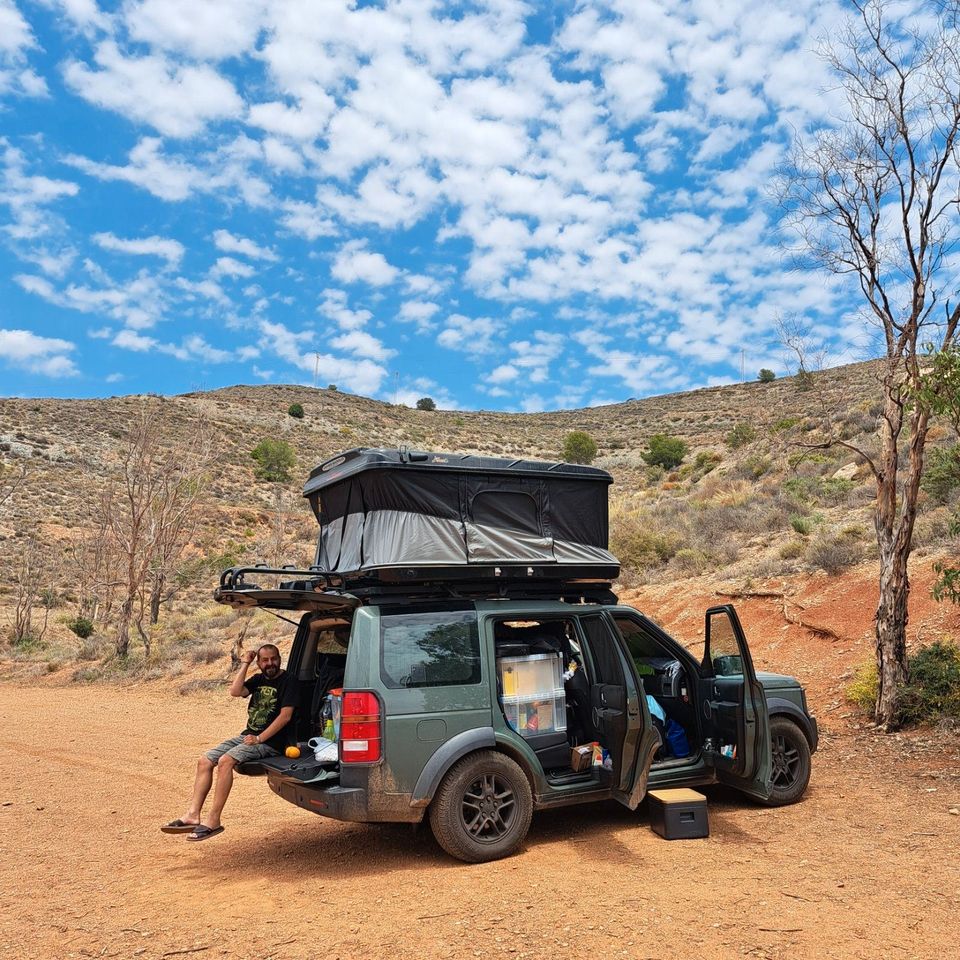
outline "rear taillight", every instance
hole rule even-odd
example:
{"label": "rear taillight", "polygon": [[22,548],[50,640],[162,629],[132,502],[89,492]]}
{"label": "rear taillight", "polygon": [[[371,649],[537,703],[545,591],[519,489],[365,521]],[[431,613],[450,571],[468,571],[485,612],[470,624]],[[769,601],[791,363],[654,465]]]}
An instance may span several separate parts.
{"label": "rear taillight", "polygon": [[340,763],[372,763],[380,760],[382,753],[382,715],[380,701],[374,693],[366,691],[343,691],[342,714],[340,725]]}

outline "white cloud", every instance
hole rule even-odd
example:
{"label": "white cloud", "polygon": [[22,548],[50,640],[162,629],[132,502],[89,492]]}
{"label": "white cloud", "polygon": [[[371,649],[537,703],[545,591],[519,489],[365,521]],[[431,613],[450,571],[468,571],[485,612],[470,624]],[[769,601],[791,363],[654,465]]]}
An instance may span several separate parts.
{"label": "white cloud", "polygon": [[404,322],[414,322],[420,332],[430,328],[430,321],[440,310],[439,304],[431,301],[412,300],[403,302],[398,313],[398,318]]}
{"label": "white cloud", "polygon": [[155,338],[139,334],[132,330],[126,329],[118,332],[111,342],[115,346],[125,349],[137,352],[149,352],[153,350],[158,346],[158,342]]}
{"label": "white cloud", "polygon": [[373,395],[378,391],[388,372],[384,367],[369,359],[355,360],[337,357],[310,348],[315,336],[312,331],[294,332],[282,324],[262,319],[258,325],[262,338],[262,345],[290,365],[319,377],[320,382],[329,382],[368,395]]}
{"label": "white cloud", "polygon": [[45,80],[27,66],[27,51],[37,48],[37,43],[29,26],[12,0],[0,0],[0,96],[11,93],[39,97],[49,94]]}
{"label": "white cloud", "polygon": [[221,277],[225,276],[234,278],[239,277],[248,278],[252,276],[256,273],[255,269],[249,264],[237,260],[231,257],[219,257],[211,270],[211,274],[216,277]]}
{"label": "white cloud", "polygon": [[196,282],[180,276],[176,281],[177,287],[191,295],[195,295],[223,304],[229,303],[229,299],[216,281],[211,279]]}
{"label": "white cloud", "polygon": [[353,240],[343,245],[336,254],[330,273],[341,282],[349,284],[363,282],[373,286],[384,286],[392,284],[400,276],[400,270],[388,263],[383,254],[370,252],[365,240]]}
{"label": "white cloud", "polygon": [[336,235],[337,229],[332,219],[327,216],[320,205],[313,205],[298,201],[284,201],[282,205],[283,212],[280,223],[293,233],[312,241],[322,237]]}
{"label": "white cloud", "polygon": [[160,132],[171,137],[190,137],[200,132],[208,122],[238,117],[244,104],[231,83],[207,65],[193,66],[178,65],[161,56],[125,57],[115,42],[108,40],[99,44],[93,57],[99,69],[90,69],[84,62],[69,61],[64,70],[66,83],[87,100],[99,106],[113,110],[132,120],[152,126]]}
{"label": "white cloud", "polygon": [[444,329],[437,338],[438,344],[449,349],[476,355],[488,353],[494,349],[493,339],[502,329],[504,325],[488,317],[471,318],[458,314],[453,314],[447,318]]}
{"label": "white cloud", "polygon": [[120,239],[110,232],[93,234],[92,238],[94,242],[103,249],[135,255],[148,255],[162,257],[172,266],[178,265],[184,255],[185,251],[183,244],[178,241],[154,235],[146,238],[130,239]]}
{"label": "white cloud", "polygon": [[200,4],[194,0],[144,0],[127,4],[124,14],[126,25],[133,38],[175,53],[184,53],[198,60],[215,60],[238,56],[252,50],[264,22],[267,4],[264,0],[204,0]]}
{"label": "white cloud", "polygon": [[23,329],[0,329],[0,355],[9,365],[40,375],[56,378],[76,375],[80,372],[68,354],[76,348],[74,343],[62,339],[43,337]]}
{"label": "white cloud", "polygon": [[333,348],[377,361],[383,362],[396,355],[396,351],[385,347],[382,342],[363,330],[352,330],[328,341]]}
{"label": "white cloud", "polygon": [[327,318],[336,322],[341,329],[348,330],[359,330],[373,317],[372,313],[367,309],[355,310],[348,308],[348,298],[345,291],[330,288],[323,291],[323,299],[317,310]]}
{"label": "white cloud", "polygon": [[516,380],[520,373],[516,366],[509,364],[501,364],[485,377],[485,382],[497,384],[510,382]]}
{"label": "white cloud", "polygon": [[232,361],[236,358],[233,352],[214,347],[207,342],[203,337],[195,334],[186,337],[183,343],[183,348],[187,351],[191,358],[196,358],[209,363],[223,363]]}
{"label": "white cloud", "polygon": [[227,253],[236,253],[251,259],[275,262],[279,259],[275,251],[269,248],[260,246],[250,239],[233,235],[225,229],[217,229],[213,235],[215,244],[218,249]]}
{"label": "white cloud", "polygon": [[183,201],[195,190],[208,188],[201,171],[180,160],[167,158],[161,153],[162,143],[159,138],[145,137],[129,153],[130,164],[123,166],[100,163],[79,155],[68,155],[64,161],[91,176],[101,180],[120,180],[139,186],[162,199],[172,201]]}
{"label": "white cloud", "polygon": [[27,159],[22,150],[13,146],[5,139],[0,136],[0,145],[3,149],[3,166],[0,172],[0,203],[10,207],[12,222],[4,227],[5,231],[16,240],[32,240],[48,234],[58,226],[59,222],[44,208],[63,198],[77,195],[79,188],[75,183],[39,175],[32,175],[27,173]]}
{"label": "white cloud", "polygon": [[[532,340],[514,341],[509,345],[514,354],[507,368],[519,368],[526,373],[525,379],[533,383],[541,383],[548,379],[550,363],[562,354],[566,339],[564,335],[540,330],[534,332]],[[498,369],[504,370],[504,366]]]}
{"label": "white cloud", "polygon": [[251,124],[277,136],[288,138],[297,141],[308,141],[316,139],[324,130],[329,119],[336,109],[336,101],[319,87],[310,86],[306,96],[302,97],[298,105],[293,107],[281,102],[268,102],[251,105],[248,116]]}

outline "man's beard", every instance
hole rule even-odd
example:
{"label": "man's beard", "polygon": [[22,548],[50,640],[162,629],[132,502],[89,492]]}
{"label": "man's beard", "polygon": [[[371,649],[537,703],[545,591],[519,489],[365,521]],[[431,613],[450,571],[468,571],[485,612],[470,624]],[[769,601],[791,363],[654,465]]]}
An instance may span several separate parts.
{"label": "man's beard", "polygon": [[263,669],[264,675],[271,679],[278,675],[280,671],[280,667],[276,666],[270,666]]}

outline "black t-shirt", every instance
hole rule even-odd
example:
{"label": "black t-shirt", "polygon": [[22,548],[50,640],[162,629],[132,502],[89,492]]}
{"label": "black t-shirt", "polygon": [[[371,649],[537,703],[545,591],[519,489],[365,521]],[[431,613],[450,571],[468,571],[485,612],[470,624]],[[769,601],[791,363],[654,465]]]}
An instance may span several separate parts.
{"label": "black t-shirt", "polygon": [[[258,735],[276,719],[283,707],[295,707],[297,699],[297,681],[285,671],[281,671],[279,675],[270,681],[262,672],[246,679],[244,685],[251,695],[248,707],[248,723],[243,733]],[[278,733],[264,743],[281,752],[292,742],[289,738],[295,729],[295,724],[291,721]]]}

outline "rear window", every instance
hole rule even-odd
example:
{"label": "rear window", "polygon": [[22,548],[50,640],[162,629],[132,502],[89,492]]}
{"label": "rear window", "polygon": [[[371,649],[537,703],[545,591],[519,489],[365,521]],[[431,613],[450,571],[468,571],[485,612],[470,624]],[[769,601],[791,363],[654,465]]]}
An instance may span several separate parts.
{"label": "rear window", "polygon": [[451,611],[381,616],[381,678],[389,689],[477,684],[481,682],[479,635],[475,611]]}

